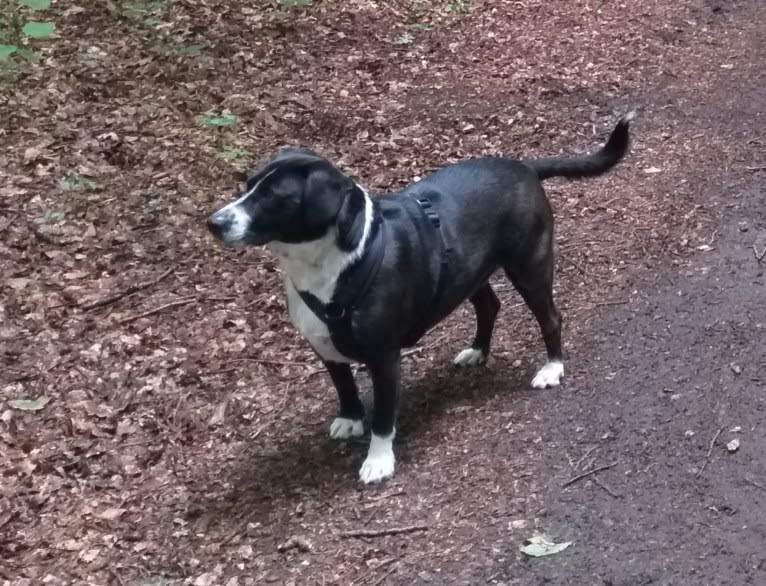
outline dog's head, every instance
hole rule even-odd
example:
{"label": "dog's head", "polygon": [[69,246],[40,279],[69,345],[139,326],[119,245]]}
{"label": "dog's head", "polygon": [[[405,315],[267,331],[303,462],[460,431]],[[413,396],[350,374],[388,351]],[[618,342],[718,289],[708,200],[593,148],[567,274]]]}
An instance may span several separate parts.
{"label": "dog's head", "polygon": [[324,237],[332,228],[337,228],[342,249],[353,245],[356,237],[359,212],[364,209],[364,195],[355,183],[327,160],[308,150],[287,148],[249,176],[245,189],[236,200],[212,214],[208,220],[208,226],[212,233],[226,244],[234,246],[261,245],[276,242],[292,244],[312,241]]}

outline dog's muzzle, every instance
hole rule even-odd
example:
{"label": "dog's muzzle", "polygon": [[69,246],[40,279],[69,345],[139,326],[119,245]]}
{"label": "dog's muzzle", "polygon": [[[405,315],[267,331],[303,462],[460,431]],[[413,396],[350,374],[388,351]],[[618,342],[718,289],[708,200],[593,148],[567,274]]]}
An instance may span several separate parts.
{"label": "dog's muzzle", "polygon": [[212,234],[221,240],[225,240],[232,228],[234,223],[235,217],[234,213],[228,209],[222,209],[210,216],[207,221],[207,225]]}

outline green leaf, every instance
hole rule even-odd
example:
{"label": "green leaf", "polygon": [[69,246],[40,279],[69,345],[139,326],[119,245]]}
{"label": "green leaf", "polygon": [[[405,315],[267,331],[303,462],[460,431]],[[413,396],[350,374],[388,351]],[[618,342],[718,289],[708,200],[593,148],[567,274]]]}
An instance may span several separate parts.
{"label": "green leaf", "polygon": [[204,50],[205,46],[201,44],[193,44],[189,45],[186,45],[179,48],[179,53],[186,55],[197,55],[201,54]]}
{"label": "green leaf", "polygon": [[222,114],[220,115],[211,115],[207,117],[202,120],[202,124],[206,126],[229,126],[234,124],[238,119],[237,115],[229,114]]}
{"label": "green leaf", "polygon": [[126,13],[133,16],[150,14],[162,10],[165,6],[165,1],[157,1],[155,2],[144,2],[129,4],[124,9]]}
{"label": "green leaf", "polygon": [[312,0],[279,0],[279,3],[285,6],[308,6],[312,4]]}
{"label": "green leaf", "polygon": [[34,222],[38,224],[54,224],[60,222],[64,220],[66,216],[65,212],[61,211],[56,211],[46,210],[43,216],[35,219]]}
{"label": "green leaf", "polygon": [[50,0],[19,0],[20,4],[29,8],[33,10],[46,10],[50,8]]}
{"label": "green leaf", "polygon": [[86,177],[80,176],[74,173],[70,173],[60,181],[60,187],[66,191],[77,191],[91,189],[98,187],[98,183],[95,181]]}
{"label": "green leaf", "polygon": [[412,43],[413,41],[413,37],[409,33],[405,33],[400,36],[394,40],[394,43],[400,45],[408,45]]}
{"label": "green leaf", "polygon": [[56,28],[53,22],[44,22],[30,21],[25,24],[22,29],[24,34],[31,38],[47,38],[51,36]]}
{"label": "green leaf", "polygon": [[14,45],[6,45],[0,44],[0,61],[5,60],[17,51],[19,48]]}
{"label": "green leaf", "polygon": [[409,28],[413,30],[420,31],[428,31],[432,30],[433,27],[430,25],[422,23],[416,23],[409,25]]}
{"label": "green leaf", "polygon": [[18,56],[28,60],[37,57],[37,55],[35,52],[25,48],[21,47],[22,48],[18,48],[17,53]]}
{"label": "green leaf", "polygon": [[524,553],[533,557],[540,557],[552,555],[560,552],[569,547],[573,542],[568,542],[556,543],[541,535],[536,535],[524,541],[524,543],[519,549]]}
{"label": "green leaf", "polygon": [[218,152],[216,156],[223,159],[228,160],[235,160],[252,156],[251,153],[246,150],[233,147],[228,147]]}
{"label": "green leaf", "polygon": [[34,400],[22,399],[11,400],[8,402],[9,406],[15,409],[29,411],[38,411],[44,408],[51,398],[42,396]]}

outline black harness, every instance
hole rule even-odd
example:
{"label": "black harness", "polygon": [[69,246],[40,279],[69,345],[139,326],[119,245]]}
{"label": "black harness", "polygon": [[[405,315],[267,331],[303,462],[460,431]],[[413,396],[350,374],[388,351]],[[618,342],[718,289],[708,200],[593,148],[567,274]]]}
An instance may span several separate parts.
{"label": "black harness", "polygon": [[[352,331],[352,313],[367,294],[381,267],[385,252],[386,236],[385,224],[379,216],[374,221],[366,248],[359,259],[341,273],[332,299],[327,303],[322,302],[313,294],[307,291],[297,291],[304,302],[317,317],[327,325],[334,343],[341,353],[354,354],[353,350],[359,348]],[[427,194],[421,194],[413,198],[428,221],[438,233],[438,239],[441,249],[441,260],[436,286],[431,295],[431,301],[435,300],[445,283],[448,275],[449,256],[453,250],[446,246],[439,216]],[[427,325],[429,316],[426,311],[424,319],[414,325],[408,338],[421,336]]]}

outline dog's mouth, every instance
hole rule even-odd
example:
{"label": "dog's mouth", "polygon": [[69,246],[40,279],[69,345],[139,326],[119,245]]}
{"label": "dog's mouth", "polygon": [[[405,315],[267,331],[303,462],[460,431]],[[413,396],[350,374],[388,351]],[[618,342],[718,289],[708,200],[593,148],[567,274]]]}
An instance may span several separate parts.
{"label": "dog's mouth", "polygon": [[271,239],[264,235],[260,235],[249,231],[232,233],[231,231],[219,231],[211,228],[210,230],[214,237],[222,243],[227,246],[235,248],[243,248],[247,246],[261,246],[267,244]]}
{"label": "dog's mouth", "polygon": [[259,246],[267,243],[271,239],[265,234],[256,232],[250,229],[250,220],[242,211],[235,207],[228,206],[211,215],[207,221],[207,226],[210,232],[219,240],[226,245],[234,247],[243,247],[249,245]]}

